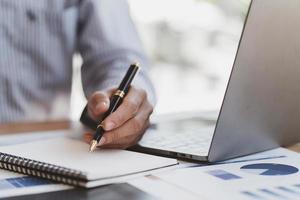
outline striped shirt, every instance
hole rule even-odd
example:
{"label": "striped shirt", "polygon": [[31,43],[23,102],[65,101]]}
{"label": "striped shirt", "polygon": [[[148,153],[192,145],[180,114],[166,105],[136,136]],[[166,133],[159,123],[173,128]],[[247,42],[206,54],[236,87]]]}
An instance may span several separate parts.
{"label": "striped shirt", "polygon": [[72,58],[75,53],[80,53],[83,59],[83,64],[81,68],[82,84],[86,97],[98,90],[104,90],[117,85],[131,62],[138,60],[144,68],[133,83],[145,89],[154,103],[154,91],[147,74],[147,61],[130,15],[126,0],[0,0],[0,122],[29,121],[67,118],[69,114],[69,107],[72,78]]}

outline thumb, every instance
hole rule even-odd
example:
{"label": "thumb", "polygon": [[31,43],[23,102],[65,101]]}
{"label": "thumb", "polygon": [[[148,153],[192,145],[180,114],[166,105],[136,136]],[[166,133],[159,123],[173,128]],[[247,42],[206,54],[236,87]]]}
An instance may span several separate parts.
{"label": "thumb", "polygon": [[99,120],[100,119],[102,114],[108,110],[110,101],[109,99],[109,95],[107,92],[103,92],[99,91],[94,93],[93,93],[88,100],[88,113],[92,119],[97,120]]}

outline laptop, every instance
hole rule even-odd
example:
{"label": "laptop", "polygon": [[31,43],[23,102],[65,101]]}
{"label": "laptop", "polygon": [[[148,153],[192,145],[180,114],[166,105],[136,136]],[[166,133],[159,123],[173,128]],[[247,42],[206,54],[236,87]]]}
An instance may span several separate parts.
{"label": "laptop", "polygon": [[146,153],[199,161],[215,162],[246,155],[270,149],[280,146],[286,146],[300,141],[300,40],[299,33],[300,11],[300,0],[253,0],[250,5],[236,56],[220,111],[216,119],[206,120],[202,117],[195,116],[186,119],[163,121],[152,126],[139,143],[133,150]]}

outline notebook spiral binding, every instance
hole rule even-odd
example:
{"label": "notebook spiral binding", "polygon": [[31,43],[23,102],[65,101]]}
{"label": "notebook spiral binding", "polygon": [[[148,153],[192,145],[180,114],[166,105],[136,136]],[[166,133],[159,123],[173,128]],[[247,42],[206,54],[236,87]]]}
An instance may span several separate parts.
{"label": "notebook spiral binding", "polygon": [[0,152],[0,168],[20,173],[39,177],[75,186],[82,186],[82,182],[86,182],[86,178],[85,174],[79,171],[50,164],[33,160],[7,154]]}

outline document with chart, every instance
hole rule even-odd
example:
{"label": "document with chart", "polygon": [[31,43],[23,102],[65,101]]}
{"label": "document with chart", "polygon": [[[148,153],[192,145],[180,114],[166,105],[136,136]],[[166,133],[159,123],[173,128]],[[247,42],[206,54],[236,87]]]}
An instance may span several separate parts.
{"label": "document with chart", "polygon": [[195,194],[211,199],[251,200],[263,200],[300,199],[300,154],[282,148],[277,149],[245,157],[228,161],[225,163],[220,163],[208,166],[201,166],[201,165],[177,170],[169,173],[160,175],[160,178],[168,182],[184,188]]}
{"label": "document with chart", "polygon": [[44,179],[28,176],[0,169],[0,198],[2,198],[14,196],[21,196],[30,194],[34,194],[46,192],[58,191],[63,190],[72,189],[73,187],[67,185],[61,184]]}

